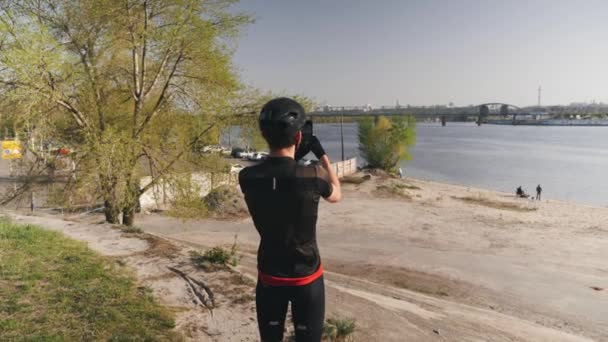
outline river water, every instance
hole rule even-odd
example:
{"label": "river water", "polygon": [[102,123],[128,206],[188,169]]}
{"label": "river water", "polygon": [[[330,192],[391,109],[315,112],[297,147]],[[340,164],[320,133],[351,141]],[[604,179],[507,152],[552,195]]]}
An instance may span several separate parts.
{"label": "river water", "polygon": [[[514,192],[520,184],[527,193],[534,193],[537,185],[541,183],[544,198],[558,199],[600,206],[608,206],[608,127],[579,127],[483,125],[479,127],[471,123],[448,123],[446,127],[436,124],[422,124],[417,125],[417,144],[412,150],[413,160],[401,163],[405,175],[417,178],[510,192]],[[340,124],[316,124],[314,130],[333,160],[341,159]],[[358,156],[357,124],[344,124],[344,142],[345,158]]]}

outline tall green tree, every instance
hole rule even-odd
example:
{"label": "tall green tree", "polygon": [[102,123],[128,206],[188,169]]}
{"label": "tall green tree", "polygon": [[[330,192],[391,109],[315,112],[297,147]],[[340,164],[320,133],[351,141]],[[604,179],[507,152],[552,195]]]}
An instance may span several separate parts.
{"label": "tall green tree", "polygon": [[[0,0],[0,108],[11,108],[9,114],[24,133],[26,139],[49,140],[58,145],[71,146],[75,151],[77,180],[69,182],[64,192],[85,191],[97,194],[104,203],[106,221],[116,223],[122,213],[124,224],[132,225],[139,196],[166,176],[204,166],[204,160],[193,152],[193,148],[235,111],[234,100],[240,85],[230,60],[239,28],[251,20],[247,15],[235,13],[231,7],[237,0]],[[152,174],[152,182],[141,187],[139,181],[143,174]]]}
{"label": "tall green tree", "polygon": [[415,144],[416,136],[416,122],[414,116],[400,116],[389,119],[385,117],[380,117],[375,120],[368,118],[359,122],[358,130],[359,146],[360,151],[370,167],[382,169],[393,173],[398,167],[399,161],[411,159],[410,148]]}

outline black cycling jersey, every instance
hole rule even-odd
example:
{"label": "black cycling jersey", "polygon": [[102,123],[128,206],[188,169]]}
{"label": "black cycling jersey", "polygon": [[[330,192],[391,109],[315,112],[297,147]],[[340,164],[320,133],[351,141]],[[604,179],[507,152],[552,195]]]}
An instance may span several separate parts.
{"label": "black cycling jersey", "polygon": [[258,254],[258,269],[265,274],[278,277],[291,278],[305,277],[314,273],[320,267],[320,258],[316,238],[316,226],[318,205],[320,197],[329,197],[333,190],[326,170],[319,166],[299,166],[294,159],[287,157],[272,157],[257,165],[245,168],[239,173],[239,182],[255,226],[261,238]]}

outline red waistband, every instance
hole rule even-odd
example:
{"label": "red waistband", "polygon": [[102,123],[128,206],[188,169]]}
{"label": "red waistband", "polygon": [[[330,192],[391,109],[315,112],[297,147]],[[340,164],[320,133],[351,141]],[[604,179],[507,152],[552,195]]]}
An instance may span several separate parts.
{"label": "red waistband", "polygon": [[267,285],[274,286],[302,286],[307,285],[311,283],[316,280],[323,275],[323,268],[321,263],[318,269],[312,274],[308,276],[296,278],[286,278],[278,277],[266,274],[258,270],[258,277],[261,282]]}

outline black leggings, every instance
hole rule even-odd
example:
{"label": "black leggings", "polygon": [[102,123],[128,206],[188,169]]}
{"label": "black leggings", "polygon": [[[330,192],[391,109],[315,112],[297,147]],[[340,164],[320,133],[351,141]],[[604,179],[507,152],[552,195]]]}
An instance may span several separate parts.
{"label": "black leggings", "polygon": [[258,281],[256,289],[256,306],[259,330],[262,342],[277,342],[283,340],[285,320],[289,301],[291,302],[296,342],[320,342],[322,333],[324,320],[325,301],[323,275],[313,282],[304,286],[269,286]]}

